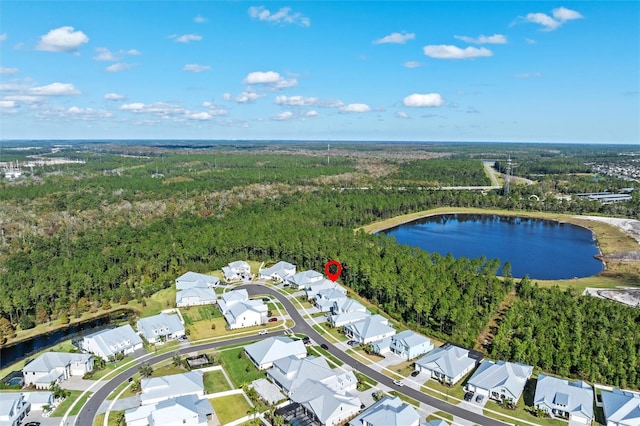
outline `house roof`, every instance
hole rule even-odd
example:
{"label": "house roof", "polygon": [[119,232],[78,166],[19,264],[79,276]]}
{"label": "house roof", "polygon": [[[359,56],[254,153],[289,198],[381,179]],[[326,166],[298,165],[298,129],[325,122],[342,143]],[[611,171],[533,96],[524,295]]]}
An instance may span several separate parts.
{"label": "house roof", "polygon": [[247,354],[255,361],[257,365],[261,365],[273,362],[279,359],[287,357],[291,355],[295,356],[302,355],[306,356],[306,349],[302,340],[293,340],[285,336],[274,336],[259,341],[245,347]]}
{"label": "house roof", "polygon": [[496,388],[505,389],[510,395],[515,400],[519,399],[524,389],[526,382],[533,372],[533,367],[524,364],[501,361],[494,362],[489,360],[485,360],[471,377],[468,381],[468,384],[484,389],[490,390]]}
{"label": "house roof", "polygon": [[274,265],[268,268],[263,269],[260,271],[260,275],[265,276],[269,276],[278,275],[279,277],[284,279],[294,274],[291,274],[291,270],[295,271],[296,265],[283,261],[279,261]]}
{"label": "house roof", "polygon": [[204,391],[203,374],[201,371],[196,370],[185,373],[176,374],[152,378],[141,379],[141,399],[143,405],[148,401],[161,399],[163,400],[185,395],[194,395]]}
{"label": "house roof", "polygon": [[346,297],[338,300],[334,303],[334,307],[342,312],[346,313],[347,312],[360,311],[364,312],[368,311],[362,304],[355,300],[351,298]]}
{"label": "house roof", "polygon": [[137,335],[129,324],[123,326],[111,329],[104,330],[88,335],[83,339],[93,339],[104,355],[113,354],[122,350],[142,343],[141,337]]}
{"label": "house roof", "polygon": [[330,316],[330,321],[335,324],[346,324],[361,321],[370,316],[369,312],[355,311],[342,314],[335,314]]}
{"label": "house roof", "polygon": [[179,331],[183,331],[185,327],[184,326],[177,315],[162,313],[154,316],[138,319],[137,326],[138,332],[142,333],[147,339],[157,336],[162,336],[175,333]]}
{"label": "house roof", "polygon": [[26,400],[32,404],[51,404],[54,400],[53,396],[53,392],[45,391],[41,391],[37,392],[24,392],[23,394]]}
{"label": "house roof", "polygon": [[426,343],[432,342],[426,337],[416,333],[411,330],[406,330],[399,333],[392,337],[393,340],[398,341],[402,341],[408,348],[416,347],[420,346]]}
{"label": "house roof", "polygon": [[607,421],[623,426],[636,426],[640,425],[640,394],[631,392],[615,389],[611,392],[603,390],[601,396],[603,404],[604,414]]}
{"label": "house roof", "polygon": [[583,381],[570,382],[567,380],[539,374],[534,399],[534,406],[543,405],[551,409],[560,409],[563,411],[589,419],[593,419],[593,400],[594,396],[592,387]]}
{"label": "house roof", "polygon": [[319,382],[330,379],[337,376],[329,366],[325,358],[312,356],[300,359],[294,356],[288,356],[288,357],[276,360],[272,368],[268,370],[268,374],[287,392],[295,393],[302,383],[308,380],[313,380]]}
{"label": "house roof", "polygon": [[217,296],[213,289],[206,287],[193,287],[186,289],[177,291],[176,296],[176,303],[180,303],[183,299],[190,298],[196,298],[202,301],[213,301],[217,300]]}
{"label": "house roof", "polygon": [[393,336],[389,337],[387,337],[377,341],[371,344],[378,353],[384,352],[385,350],[389,350],[391,345]]}
{"label": "house roof", "polygon": [[359,398],[347,393],[336,393],[332,390],[322,383],[311,380],[307,380],[296,395],[291,397],[292,400],[301,404],[314,413],[314,414],[322,424],[326,424],[338,412],[348,412],[359,409],[361,402]]}
{"label": "house roof", "polygon": [[415,408],[405,403],[398,397],[386,396],[372,405],[365,411],[350,421],[350,425],[359,426],[365,425],[370,426],[418,426],[420,421],[420,417]]}
{"label": "house roof", "polygon": [[219,306],[222,312],[226,312],[233,304],[241,302],[247,301],[249,297],[246,289],[240,289],[223,293],[218,303]]}
{"label": "house roof", "polygon": [[476,363],[475,359],[469,357],[469,351],[463,348],[453,345],[445,345],[435,349],[418,360],[416,363],[427,369],[441,373],[452,378],[456,377],[464,371]]}
{"label": "house roof", "polygon": [[229,263],[228,265],[230,268],[235,270],[245,268],[250,268],[250,266],[247,261],[237,260],[239,261],[234,261]]}
{"label": "house roof", "polygon": [[85,363],[94,356],[90,354],[78,353],[46,352],[45,352],[24,367],[22,371],[25,372],[49,372],[57,368],[64,368],[72,363]]}
{"label": "house roof", "polygon": [[346,325],[345,328],[348,328],[353,334],[358,336],[364,340],[373,338],[395,331],[392,327],[388,325],[388,320],[384,317],[378,314],[377,315],[369,316],[362,320]]}
{"label": "house roof", "polygon": [[235,323],[236,319],[250,312],[255,312],[259,314],[266,314],[268,312],[268,308],[263,302],[255,300],[249,300],[233,304],[230,308],[228,308],[224,314],[225,318],[229,324]]}
{"label": "house roof", "polygon": [[331,287],[333,288],[327,288],[319,291],[316,296],[317,301],[319,297],[320,298],[324,300],[332,300],[334,301],[338,299],[346,299],[343,292],[336,288]]}
{"label": "house roof", "polygon": [[290,282],[299,286],[304,286],[311,282],[317,281],[323,278],[322,274],[316,271],[312,270],[308,270],[300,272],[295,274],[291,277],[289,279]]}
{"label": "house roof", "polygon": [[15,412],[22,404],[25,400],[24,394],[17,392],[12,392],[10,393],[0,393],[0,417],[6,417],[12,419],[11,413]]}
{"label": "house roof", "polygon": [[314,294],[314,295],[321,291],[321,290],[326,289],[334,288],[339,290],[346,294],[346,290],[341,286],[334,282],[325,278],[316,281],[310,282],[305,285],[306,290]]}
{"label": "house roof", "polygon": [[175,424],[182,422],[187,418],[198,416],[201,423],[206,423],[206,416],[213,413],[213,409],[208,399],[199,399],[194,395],[187,395],[164,401],[159,402],[155,405],[155,409],[151,412],[150,416],[153,421],[152,425],[160,425],[172,423]]}
{"label": "house roof", "polygon": [[186,289],[192,287],[207,287],[212,285],[216,285],[220,280],[216,277],[199,273],[189,271],[182,275],[176,279],[176,289],[181,290]]}

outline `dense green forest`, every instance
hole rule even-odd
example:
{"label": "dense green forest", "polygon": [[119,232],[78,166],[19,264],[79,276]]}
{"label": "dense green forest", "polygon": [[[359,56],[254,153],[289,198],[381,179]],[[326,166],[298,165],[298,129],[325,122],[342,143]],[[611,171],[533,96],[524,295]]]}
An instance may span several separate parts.
{"label": "dense green forest", "polygon": [[487,186],[492,184],[485,172],[482,162],[475,160],[453,159],[432,159],[428,161],[419,160],[409,161],[400,165],[398,171],[389,176],[390,179],[396,179],[398,183],[415,185],[438,186]]}
{"label": "dense green forest", "polygon": [[[442,185],[455,175],[455,184],[487,184],[480,160],[456,159],[462,171],[447,167],[446,159],[408,160],[332,158],[330,166],[322,156],[261,154],[193,153],[135,158],[84,153],[87,164],[64,166],[61,171],[48,170],[32,182],[0,185],[2,238],[0,285],[0,315],[16,326],[26,327],[68,315],[78,315],[104,304],[144,298],[171,285],[176,277],[188,270],[202,272],[217,269],[236,259],[285,260],[296,264],[299,270],[310,268],[320,271],[328,259],[339,259],[343,265],[342,282],[405,324],[437,338],[471,347],[512,287],[512,281],[495,278],[501,262],[495,259],[456,259],[398,245],[392,238],[352,231],[357,227],[394,216],[437,207],[477,207],[572,213],[597,213],[635,217],[640,216],[640,194],[636,191],[631,202],[607,205],[584,199],[565,199],[552,196],[555,187],[572,179],[566,176],[532,185],[513,185],[507,197],[500,190],[488,192],[421,190],[418,184],[395,188],[389,182],[410,181],[412,173],[419,173],[414,182],[442,173]],[[518,298],[502,323],[492,349],[492,355],[529,363],[550,372],[640,388],[638,311],[606,301],[581,297],[555,289],[537,290],[525,282],[518,287]],[[580,183],[589,188],[598,183],[592,179]],[[0,333],[7,329],[5,320],[0,325]]]}

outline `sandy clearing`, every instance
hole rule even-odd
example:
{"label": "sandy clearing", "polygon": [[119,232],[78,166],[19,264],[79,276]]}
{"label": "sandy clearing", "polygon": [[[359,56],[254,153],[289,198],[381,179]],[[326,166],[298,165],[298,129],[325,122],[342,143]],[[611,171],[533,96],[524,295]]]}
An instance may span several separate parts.
{"label": "sandy clearing", "polygon": [[623,218],[617,218],[594,216],[573,216],[574,218],[581,219],[585,219],[594,221],[603,222],[617,227],[637,241],[640,244],[640,220],[631,219]]}

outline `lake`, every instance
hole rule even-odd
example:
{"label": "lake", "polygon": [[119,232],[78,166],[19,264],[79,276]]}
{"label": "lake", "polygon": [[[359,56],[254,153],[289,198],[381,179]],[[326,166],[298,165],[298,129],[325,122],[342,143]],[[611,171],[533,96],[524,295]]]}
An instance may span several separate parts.
{"label": "lake", "polygon": [[595,275],[602,271],[604,265],[593,256],[600,254],[591,230],[571,224],[541,219],[507,216],[476,214],[448,214],[427,217],[379,232],[396,239],[398,243],[418,247],[428,252],[436,252],[445,255],[449,253],[456,257],[499,259],[502,265],[508,260],[511,264],[513,277],[520,278],[526,276],[537,279],[548,280],[579,278]]}

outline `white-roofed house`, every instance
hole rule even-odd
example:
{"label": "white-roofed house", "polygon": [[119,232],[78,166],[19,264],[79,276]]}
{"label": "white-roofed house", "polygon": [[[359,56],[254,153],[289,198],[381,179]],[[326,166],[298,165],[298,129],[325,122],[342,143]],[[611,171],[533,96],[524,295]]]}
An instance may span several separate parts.
{"label": "white-roofed house", "polygon": [[308,301],[309,300],[315,299],[316,295],[321,291],[327,289],[336,289],[342,292],[346,296],[347,292],[345,288],[334,282],[330,280],[323,278],[323,279],[306,284],[305,290]]}
{"label": "white-roofed house", "polygon": [[493,362],[495,361],[485,360],[468,380],[466,386],[467,390],[498,401],[508,400],[513,403],[517,403],[521,396],[527,381],[530,378],[534,367],[524,364],[501,361]]}
{"label": "white-roofed house", "polygon": [[232,281],[237,281],[245,279],[250,279],[251,277],[250,265],[245,261],[235,261],[230,263],[226,266],[222,268],[222,271],[224,279],[229,282]]}
{"label": "white-roofed house", "polygon": [[10,392],[12,393],[0,393],[0,424],[10,426],[18,426],[24,418],[29,412],[30,408],[30,404],[23,393]]}
{"label": "white-roofed house", "polygon": [[128,426],[180,426],[184,425],[197,426],[206,426],[213,413],[213,409],[208,399],[200,399],[194,395],[187,395],[173,398],[155,403],[145,405],[125,411],[125,421]]}
{"label": "white-roofed house", "polygon": [[260,300],[250,300],[247,291],[243,289],[227,292],[222,294],[221,298],[218,303],[220,309],[228,324],[228,329],[235,329],[253,326],[263,324],[267,322],[268,307]]}
{"label": "white-roofed house", "polygon": [[30,410],[41,411],[43,410],[45,406],[53,407],[54,402],[55,400],[53,392],[47,391],[42,391],[38,392],[24,392],[23,394],[25,398],[30,404]]}
{"label": "white-roofed house", "polygon": [[285,282],[296,274],[296,265],[283,261],[279,261],[274,265],[268,268],[263,269],[259,271],[259,275],[261,279],[272,280],[278,282]]}
{"label": "white-roofed house", "polygon": [[415,370],[427,372],[431,378],[432,377],[442,382],[453,384],[457,382],[474,368],[479,361],[479,357],[472,356],[469,350],[450,344],[446,344],[433,350],[415,362]]}
{"label": "white-roofed house", "polygon": [[189,271],[179,277],[175,281],[177,290],[183,290],[195,287],[213,287],[219,284],[219,278],[212,276],[204,274]]}
{"label": "white-roofed house", "polygon": [[26,365],[22,370],[25,386],[33,385],[38,389],[49,389],[51,382],[59,383],[67,379],[71,376],[83,376],[84,374],[93,370],[94,362],[94,358],[92,354],[76,353],[48,352],[42,354]]}
{"label": "white-roofed house", "polygon": [[137,331],[150,343],[163,343],[166,341],[179,338],[185,335],[185,328],[178,315],[162,313],[154,316],[139,319],[137,322]]}
{"label": "white-roofed house", "polygon": [[534,399],[534,406],[545,411],[551,416],[566,419],[572,422],[584,424],[590,424],[594,419],[593,405],[594,401],[594,396],[593,387],[582,381],[570,382],[567,380],[540,374],[538,377]]}
{"label": "white-roofed house", "polygon": [[384,317],[380,315],[367,316],[364,320],[363,320],[345,325],[344,328],[345,334],[350,338],[355,340],[361,344],[368,344],[395,335],[396,331],[393,327],[390,326],[388,320]]}
{"label": "white-roofed house", "polygon": [[406,360],[415,358],[429,352],[434,349],[434,346],[430,339],[411,330],[405,330],[391,337],[391,341],[390,350],[394,353],[402,357]]}
{"label": "white-roofed house", "polygon": [[301,405],[306,413],[311,417],[316,419],[321,425],[334,426],[341,424],[357,414],[360,411],[361,401],[358,397],[349,392],[339,391],[337,392],[323,383],[311,380],[307,380],[290,399]]}
{"label": "white-roofed house", "polygon": [[320,273],[316,271],[312,270],[306,270],[295,274],[287,279],[286,283],[293,288],[301,290],[306,288],[309,284],[323,280],[324,276]]}
{"label": "white-roofed house", "polygon": [[603,406],[604,415],[606,420],[606,426],[640,426],[640,394],[638,393],[616,389],[610,391],[602,390],[601,395]]}
{"label": "white-roofed house", "polygon": [[215,304],[217,301],[217,296],[214,290],[208,287],[193,287],[177,291],[176,296],[176,306],[181,307],[198,306],[202,305]]}
{"label": "white-roofed house", "polygon": [[140,383],[141,389],[140,399],[142,405],[152,404],[181,396],[194,395],[199,398],[204,396],[204,391],[203,374],[200,370],[188,371],[190,372],[150,378],[142,379]]}
{"label": "white-roofed house", "polygon": [[414,407],[402,401],[399,397],[385,396],[349,422],[350,426],[420,426],[420,416]]}
{"label": "white-roofed house", "polygon": [[143,343],[139,335],[136,334],[129,324],[116,328],[103,330],[84,337],[80,344],[84,351],[89,352],[106,360],[110,357],[119,354],[125,355],[133,352],[143,347]]}
{"label": "white-roofed house", "polygon": [[332,314],[330,315],[328,320],[334,327],[338,327],[364,320],[371,315],[370,314],[369,310],[357,301],[351,298],[344,297],[344,298],[335,300],[331,310]]}
{"label": "white-roofed house", "polygon": [[335,302],[346,298],[344,294],[341,290],[334,288],[327,289],[323,289],[316,295],[314,300],[316,308],[321,312],[327,312],[331,311],[333,307]]}
{"label": "white-roofed house", "polygon": [[272,367],[274,362],[280,359],[292,356],[296,358],[304,358],[307,354],[306,348],[302,340],[293,340],[285,336],[276,336],[267,338],[246,346],[245,351],[254,364],[261,370],[264,370]]}
{"label": "white-roofed house", "polygon": [[218,302],[219,310],[224,314],[228,310],[235,304],[243,302],[250,300],[246,289],[237,289],[232,291],[226,292],[222,294]]}

